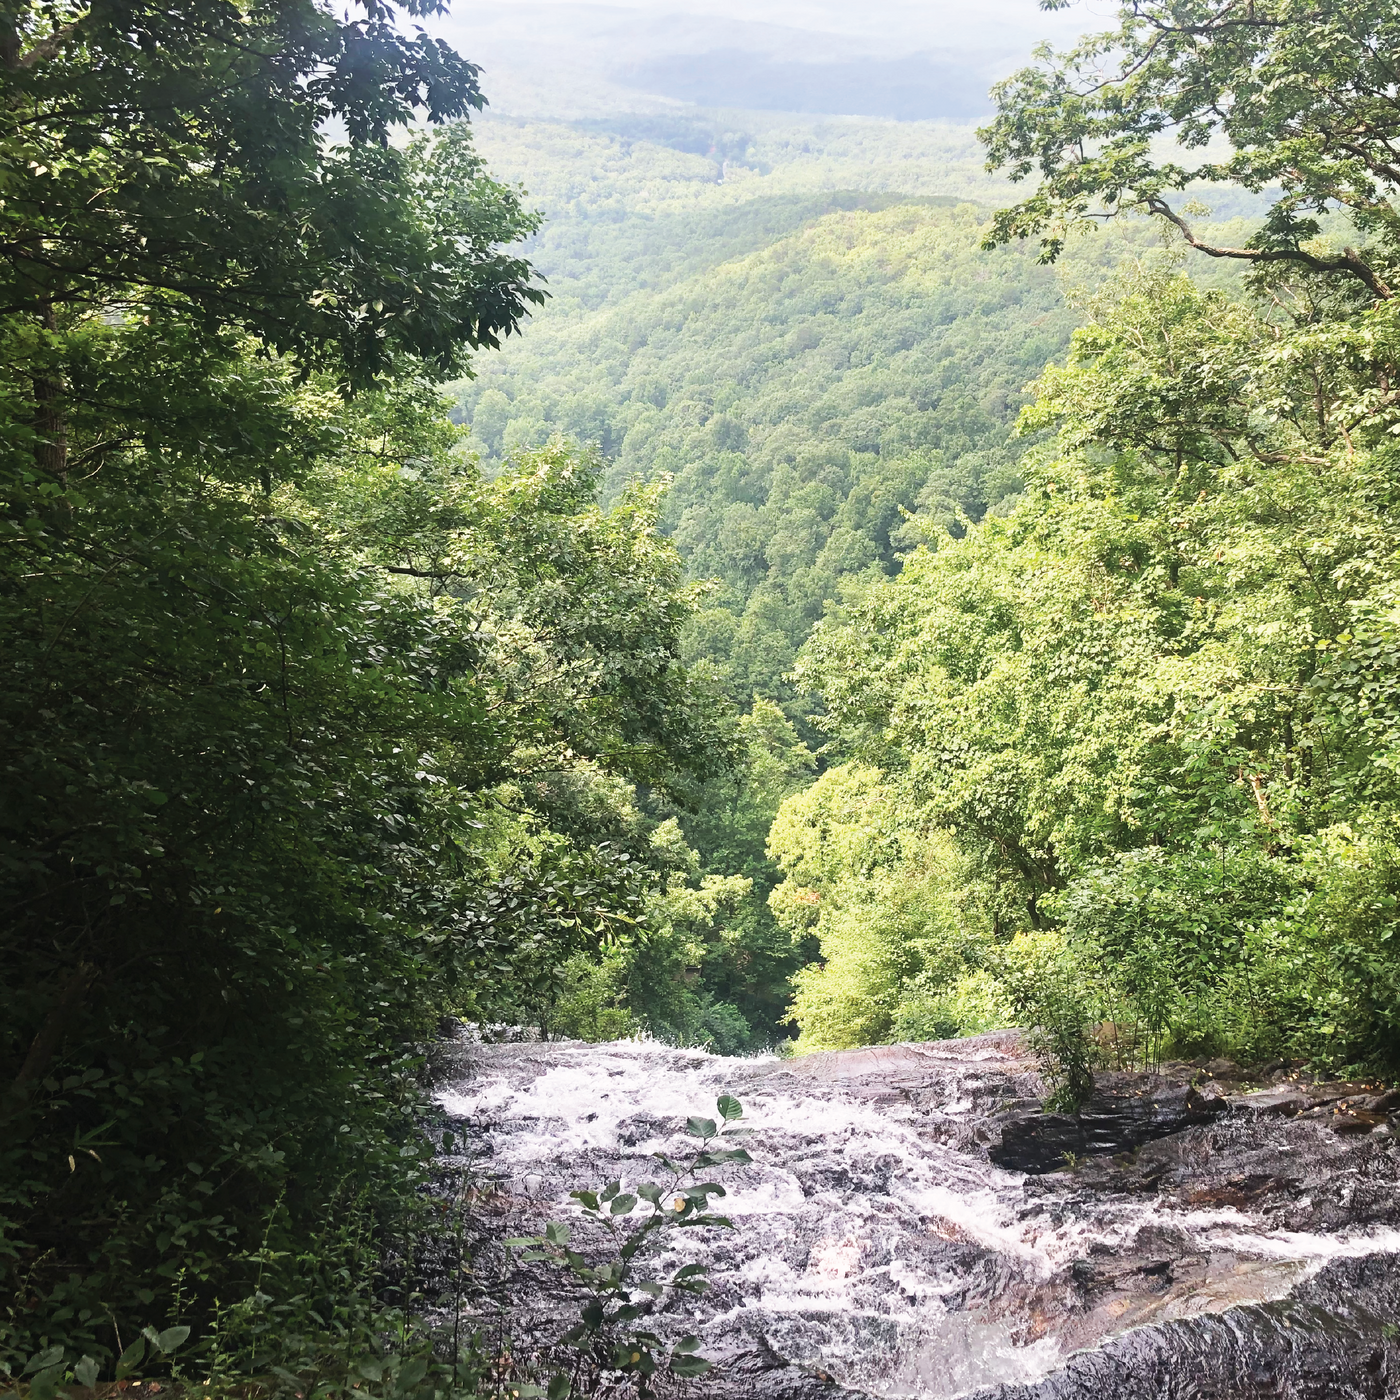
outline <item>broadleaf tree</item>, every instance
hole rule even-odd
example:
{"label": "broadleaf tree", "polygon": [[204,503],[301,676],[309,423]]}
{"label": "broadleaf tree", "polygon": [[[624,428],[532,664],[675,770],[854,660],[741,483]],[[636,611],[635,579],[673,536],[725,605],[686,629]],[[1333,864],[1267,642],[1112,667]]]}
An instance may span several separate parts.
{"label": "broadleaf tree", "polygon": [[[1116,29],[1087,36],[1065,54],[1043,49],[1035,66],[1020,70],[993,89],[999,113],[983,131],[990,169],[1004,169],[1014,181],[1037,175],[1040,183],[1026,199],[995,216],[987,246],[1039,235],[1046,259],[1058,257],[1072,226],[1138,209],[1167,220],[1205,254],[1257,266],[1275,264],[1343,279],[1369,300],[1395,296],[1400,248],[1400,166],[1394,145],[1400,122],[1393,55],[1400,41],[1400,17],[1386,0],[1132,0]],[[1215,243],[1193,229],[1186,190],[1197,183],[1239,186],[1267,197],[1268,211],[1242,244]],[[1339,208],[1349,217],[1357,242],[1319,247],[1320,216]],[[1069,0],[1045,0],[1044,8],[1065,9]]]}
{"label": "broadleaf tree", "polygon": [[181,1363],[210,1375],[346,1376],[357,1363],[424,1369],[437,1363],[385,1303],[385,1274],[416,1211],[425,1155],[417,1051],[443,1013],[527,1015],[548,1000],[556,965],[634,927],[662,875],[646,835],[614,816],[627,781],[664,785],[724,768],[731,748],[724,711],[693,691],[679,662],[679,631],[694,602],[645,490],[606,514],[591,501],[597,462],[562,446],[524,457],[485,482],[435,386],[510,331],[542,294],[517,245],[537,224],[516,190],[489,179],[459,118],[482,104],[475,68],[391,9],[372,0],[345,16],[311,3],[100,3],[10,6],[0,20],[0,344],[0,623],[5,639],[0,721],[0,1366],[11,1375],[57,1348],[44,1382],[130,1372],[132,1337],[188,1329]]}

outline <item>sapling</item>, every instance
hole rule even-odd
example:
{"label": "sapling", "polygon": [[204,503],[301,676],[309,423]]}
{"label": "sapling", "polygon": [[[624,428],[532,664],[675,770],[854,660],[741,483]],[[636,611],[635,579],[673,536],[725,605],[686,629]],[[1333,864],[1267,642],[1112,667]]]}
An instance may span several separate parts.
{"label": "sapling", "polygon": [[[546,1262],[566,1271],[586,1294],[578,1321],[561,1339],[564,1344],[596,1354],[609,1368],[636,1377],[639,1397],[651,1396],[650,1380],[660,1369],[682,1378],[700,1376],[713,1365],[698,1353],[700,1338],[686,1334],[667,1351],[664,1339],[641,1324],[667,1294],[701,1295],[710,1287],[704,1264],[685,1264],[666,1278],[638,1278],[640,1261],[673,1230],[703,1227],[733,1228],[731,1220],[710,1210],[712,1201],[727,1195],[723,1184],[698,1178],[713,1167],[751,1162],[744,1148],[720,1146],[719,1139],[735,1137],[752,1131],[738,1125],[743,1106],[727,1094],[716,1101],[719,1120],[691,1116],[685,1128],[700,1144],[681,1161],[661,1152],[652,1153],[665,1179],[641,1182],[629,1192],[620,1178],[596,1190],[580,1189],[569,1192],[587,1219],[601,1226],[612,1246],[611,1256],[595,1264],[570,1245],[571,1227],[565,1222],[549,1222],[542,1235],[508,1240],[506,1245],[522,1250],[522,1261]],[[550,1378],[545,1393],[549,1400],[564,1400],[572,1390],[571,1378],[561,1370]]]}

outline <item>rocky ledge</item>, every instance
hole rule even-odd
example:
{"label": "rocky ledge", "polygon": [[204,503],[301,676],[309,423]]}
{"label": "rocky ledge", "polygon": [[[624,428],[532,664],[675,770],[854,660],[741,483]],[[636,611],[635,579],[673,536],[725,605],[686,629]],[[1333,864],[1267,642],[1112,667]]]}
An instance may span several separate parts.
{"label": "rocky ledge", "polygon": [[853,1097],[887,1103],[910,1102],[930,1120],[930,1129],[948,1145],[980,1155],[1006,1169],[1041,1175],[1091,1159],[1134,1154],[1147,1144],[1223,1119],[1294,1119],[1318,1123],[1341,1137],[1385,1136],[1400,1129],[1400,1090],[1375,1083],[1328,1081],[1307,1075],[1300,1061],[1279,1061],[1248,1068],[1223,1059],[1165,1063],[1155,1072],[1108,1071],[1097,1074],[1094,1091],[1076,1113],[1050,1113],[1040,1107],[1047,1089],[1019,1031],[1000,1031],[960,1040],[819,1053],[784,1066],[788,1072],[842,1085]]}

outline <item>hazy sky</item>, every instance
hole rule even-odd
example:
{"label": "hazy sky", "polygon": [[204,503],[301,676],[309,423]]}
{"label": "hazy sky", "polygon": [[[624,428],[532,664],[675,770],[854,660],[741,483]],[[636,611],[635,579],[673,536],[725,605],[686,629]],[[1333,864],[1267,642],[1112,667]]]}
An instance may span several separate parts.
{"label": "hazy sky", "polygon": [[[1105,27],[1117,7],[1102,0],[1088,0],[1056,14],[1041,12],[1034,0],[877,0],[695,0],[613,0],[605,7],[592,0],[555,0],[551,7],[564,11],[624,10],[651,19],[682,16],[778,26],[792,30],[858,36],[890,49],[1016,47],[1028,49],[1039,39],[1071,37],[1086,29]],[[520,13],[533,15],[540,7],[525,0],[460,0],[453,7],[454,15],[468,20]]]}
{"label": "hazy sky", "polygon": [[498,110],[588,110],[695,102],[705,105],[962,119],[984,111],[986,84],[1027,60],[1037,41],[1067,44],[1080,33],[1109,27],[1116,6],[1107,0],[1081,0],[1067,11],[1044,13],[1033,0],[699,0],[458,0],[449,16],[431,27],[486,69],[486,89]]}

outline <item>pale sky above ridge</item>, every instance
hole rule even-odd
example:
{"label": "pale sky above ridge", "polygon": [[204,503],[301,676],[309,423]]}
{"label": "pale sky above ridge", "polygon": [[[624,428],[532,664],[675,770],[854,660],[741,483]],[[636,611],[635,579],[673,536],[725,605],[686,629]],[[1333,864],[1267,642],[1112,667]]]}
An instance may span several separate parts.
{"label": "pale sky above ridge", "polygon": [[960,120],[984,114],[986,85],[1029,60],[1035,44],[1045,39],[1062,48],[1083,33],[1110,27],[1117,7],[1106,0],[1081,0],[1066,11],[1046,13],[1032,0],[787,0],[456,0],[451,13],[429,27],[486,69],[486,91],[500,111],[578,107],[578,114],[611,109],[655,110],[690,104]]}

